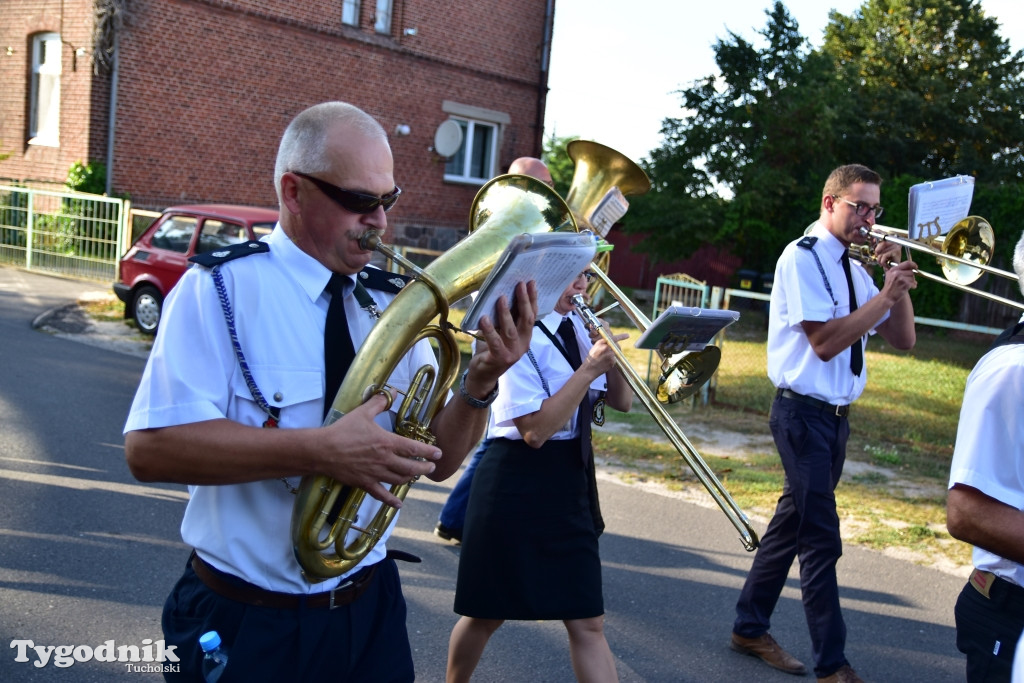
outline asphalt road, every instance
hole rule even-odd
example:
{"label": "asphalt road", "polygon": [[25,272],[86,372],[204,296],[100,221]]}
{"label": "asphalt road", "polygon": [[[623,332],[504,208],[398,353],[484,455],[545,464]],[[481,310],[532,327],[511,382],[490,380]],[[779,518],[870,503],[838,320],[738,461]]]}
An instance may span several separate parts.
{"label": "asphalt road", "polygon": [[[160,606],[188,556],[177,532],[186,499],[183,487],[136,483],[124,463],[121,430],[145,360],[32,329],[38,315],[105,286],[0,267],[0,516],[0,642],[32,640],[34,645],[147,645],[160,639]],[[751,559],[721,511],[618,482],[607,475],[599,483],[607,530],[601,542],[604,571],[607,635],[622,681],[733,682],[814,680],[789,676],[727,649],[734,604]],[[847,656],[865,681],[963,681],[963,659],[954,646],[953,604],[965,579],[859,548],[848,548],[838,568],[848,633]],[[408,624],[419,681],[443,681],[458,557],[458,546],[442,543],[430,533],[454,478],[441,484],[421,480],[410,492],[391,546],[420,555],[423,563],[400,565],[409,609]],[[477,671],[476,681],[573,681],[564,627],[552,622],[509,622],[494,635]],[[28,662],[17,662],[18,646],[0,647],[0,681],[70,680],[91,681],[156,678],[156,674],[128,671],[125,664],[95,661],[37,667],[31,649]],[[812,661],[795,566],[776,612],[772,630],[777,639],[803,662]],[[759,533],[766,520],[754,520]]]}

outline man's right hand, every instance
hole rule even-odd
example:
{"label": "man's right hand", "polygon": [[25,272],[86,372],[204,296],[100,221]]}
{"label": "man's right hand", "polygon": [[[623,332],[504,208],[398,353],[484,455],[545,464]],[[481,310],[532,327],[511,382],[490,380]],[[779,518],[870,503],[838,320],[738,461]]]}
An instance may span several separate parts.
{"label": "man's right hand", "polygon": [[323,474],[345,484],[363,489],[372,497],[390,506],[401,508],[401,501],[381,483],[401,484],[434,471],[434,462],[440,458],[442,452],[436,447],[392,433],[375,422],[375,417],[386,410],[387,398],[377,393],[364,403],[321,430],[325,439],[322,448]]}

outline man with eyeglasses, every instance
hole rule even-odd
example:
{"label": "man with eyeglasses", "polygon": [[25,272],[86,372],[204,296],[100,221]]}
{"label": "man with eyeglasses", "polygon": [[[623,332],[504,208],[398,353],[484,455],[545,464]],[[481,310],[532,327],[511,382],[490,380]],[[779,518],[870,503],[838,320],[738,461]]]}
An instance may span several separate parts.
{"label": "man with eyeglasses", "polygon": [[[347,103],[327,102],[298,113],[283,134],[273,175],[280,208],[279,224],[267,238],[198,257],[168,297],[162,322],[126,425],[126,459],[137,479],[189,484],[190,497],[181,527],[183,540],[194,549],[163,610],[165,643],[176,648],[181,672],[168,678],[202,681],[199,636],[215,629],[231,653],[227,674],[232,680],[259,681],[299,680],[412,681],[415,675],[405,624],[406,608],[394,559],[387,554],[388,531],[352,571],[323,581],[307,580],[293,554],[290,525],[297,487],[303,475],[319,474],[368,492],[352,526],[365,525],[381,503],[402,505],[387,487],[423,475],[439,481],[453,474],[482,435],[499,377],[521,357],[530,342],[537,305],[534,285],[519,284],[514,303],[500,301],[494,320],[481,320],[482,339],[457,392],[431,422],[436,447],[393,434],[394,418],[380,394],[323,427],[348,363],[404,282],[372,266],[360,238],[387,229],[386,214],[402,193],[394,182],[392,156],[384,129],[368,114]],[[421,365],[436,364],[429,343],[420,342],[399,363],[388,383],[404,390]]]}
{"label": "man with eyeglasses", "polygon": [[910,290],[916,286],[913,261],[901,261],[899,246],[883,241],[875,247],[875,256],[886,272],[881,291],[858,261],[849,259],[849,247],[867,243],[864,233],[883,212],[879,204],[881,176],[865,166],[853,164],[834,169],[824,184],[819,217],[802,238],[787,245],[777,264],[769,307],[768,376],[777,388],[769,423],[785,472],[784,488],[739,597],[730,645],[736,651],[760,658],[772,667],[797,675],[806,674],[806,667],[776,642],[769,632],[771,618],[794,559],[799,557],[802,601],[810,633],[815,673],[819,681],[846,683],[861,681],[845,657],[846,628],[840,609],[836,565],[843,551],[834,491],[842,474],[849,431],[848,411],[865,387],[867,374],[863,356],[867,335],[877,332],[895,349],[912,349],[916,339]]}

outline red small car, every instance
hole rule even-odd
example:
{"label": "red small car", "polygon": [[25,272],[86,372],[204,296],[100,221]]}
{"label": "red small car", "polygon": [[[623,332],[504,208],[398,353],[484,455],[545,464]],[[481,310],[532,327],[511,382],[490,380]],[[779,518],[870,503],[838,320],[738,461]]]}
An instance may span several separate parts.
{"label": "red small car", "polygon": [[114,292],[125,305],[125,317],[134,319],[139,329],[148,334],[155,334],[158,328],[163,300],[189,266],[188,259],[194,255],[244,241],[259,239],[272,231],[278,219],[278,211],[274,209],[221,204],[171,206],[165,210],[120,259],[120,281],[113,285]]}

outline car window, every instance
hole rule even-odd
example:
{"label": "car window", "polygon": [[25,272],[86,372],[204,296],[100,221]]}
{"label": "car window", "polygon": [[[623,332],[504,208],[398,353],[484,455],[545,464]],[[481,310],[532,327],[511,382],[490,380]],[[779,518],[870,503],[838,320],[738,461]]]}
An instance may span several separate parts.
{"label": "car window", "polygon": [[258,240],[267,235],[271,234],[275,226],[275,223],[258,223],[251,225],[256,239]]}
{"label": "car window", "polygon": [[181,253],[186,253],[196,229],[197,218],[188,216],[172,216],[166,220],[158,227],[151,240],[152,246]]}
{"label": "car window", "polygon": [[196,253],[202,253],[225,247],[248,240],[248,233],[243,225],[212,219],[208,219],[204,221]]}

